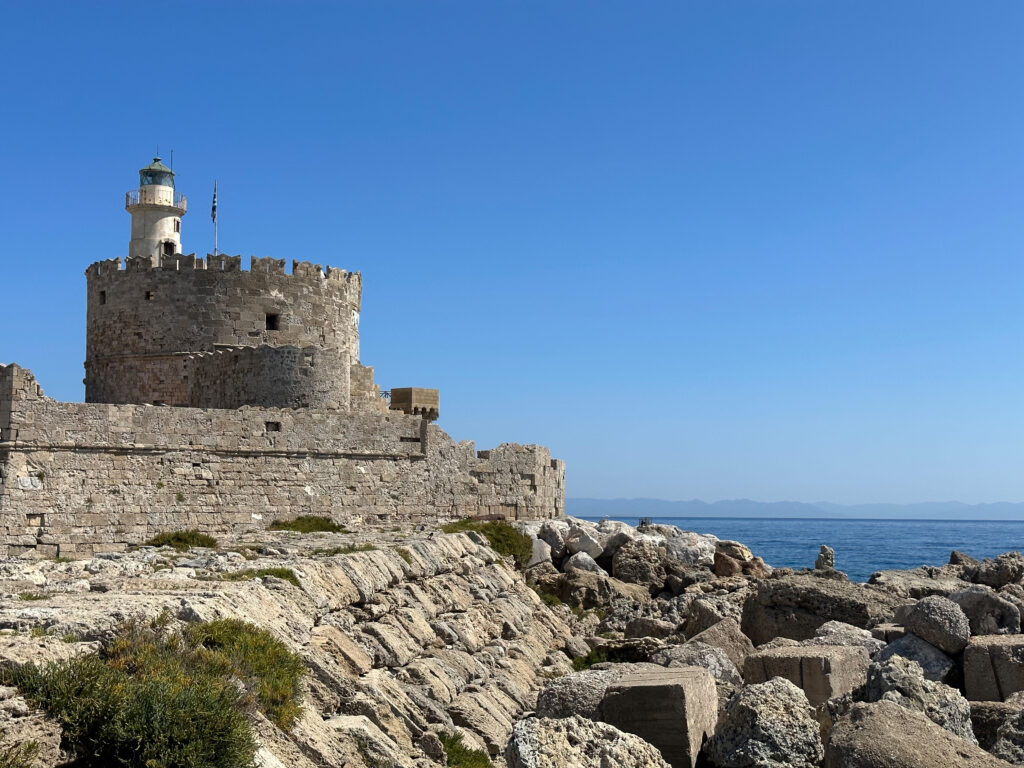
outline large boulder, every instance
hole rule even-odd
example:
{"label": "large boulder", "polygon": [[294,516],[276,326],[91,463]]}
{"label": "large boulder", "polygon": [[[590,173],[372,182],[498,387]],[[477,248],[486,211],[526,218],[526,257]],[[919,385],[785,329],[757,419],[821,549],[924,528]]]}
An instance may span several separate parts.
{"label": "large boulder", "polygon": [[1017,634],[1021,628],[1021,616],[1019,608],[1012,602],[995,593],[989,586],[975,585],[949,594],[949,599],[959,605],[967,617],[972,635]]}
{"label": "large boulder", "polygon": [[713,535],[681,530],[673,526],[659,525],[649,525],[639,529],[642,534],[659,538],[658,545],[665,547],[668,558],[686,565],[696,565],[708,567],[712,565],[718,539]]}
{"label": "large boulder", "polygon": [[508,768],[608,768],[670,768],[657,749],[636,735],[623,732],[611,725],[575,716],[569,718],[553,719],[532,717],[516,722],[503,755]]}
{"label": "large boulder", "polygon": [[889,620],[903,601],[884,591],[853,583],[810,576],[791,575],[757,582],[757,587],[746,600],[743,608],[742,629],[757,646],[778,637],[787,637],[797,640],[811,639],[818,628],[827,621],[836,620],[864,629]]}
{"label": "large boulder", "polygon": [[1016,716],[1022,710],[1019,706],[1006,702],[970,701],[972,729],[980,747],[991,752],[998,737],[998,729],[1008,720]]}
{"label": "large boulder", "polygon": [[579,551],[568,558],[563,565],[563,570],[567,573],[574,571],[582,571],[592,573],[603,574],[604,570],[598,564],[591,555],[584,551]]}
{"label": "large boulder", "polygon": [[742,669],[748,655],[754,652],[754,647],[750,640],[743,633],[737,621],[731,618],[724,618],[702,631],[690,637],[690,642],[701,642],[723,650],[738,670]]}
{"label": "large boulder", "polygon": [[937,648],[929,643],[913,634],[908,633],[887,645],[875,655],[875,661],[885,661],[895,656],[899,656],[918,663],[922,669],[927,679],[944,683],[956,682],[958,669],[953,660]]}
{"label": "large boulder", "polygon": [[957,603],[943,597],[933,596],[921,599],[908,611],[904,620],[904,625],[907,631],[911,632],[947,654],[957,654],[965,648],[970,638],[970,625],[966,615]]}
{"label": "large boulder", "polygon": [[880,701],[876,703],[855,703],[847,715],[841,718],[830,731],[828,748],[825,759],[825,768],[1010,768],[1009,764],[989,754],[976,745],[954,735],[930,720],[922,713],[905,708],[891,701]]}
{"label": "large boulder", "polygon": [[567,549],[570,554],[576,554],[580,552],[584,552],[592,558],[596,558],[600,556],[604,550],[603,546],[600,542],[596,530],[592,533],[578,526],[572,526],[565,539],[565,544]]}
{"label": "large boulder", "polygon": [[972,743],[977,743],[973,732],[970,705],[958,690],[946,685],[925,679],[922,669],[917,663],[896,655],[884,662],[875,662],[868,669],[866,682],[857,694],[858,700],[866,702],[891,701],[903,707],[921,712],[934,722],[950,732]]}
{"label": "large boulder", "polygon": [[696,640],[692,640],[682,645],[673,645],[657,651],[650,656],[650,662],[667,667],[698,667],[708,670],[716,680],[736,686],[743,685],[743,679],[738,669],[724,650]]}
{"label": "large boulder", "polygon": [[819,724],[814,718],[814,712],[800,688],[784,678],[775,678],[764,683],[748,685],[736,693],[727,703],[720,717],[716,731],[705,747],[706,754],[719,768],[817,768],[823,755]]}
{"label": "large boulder", "polygon": [[648,590],[638,585],[625,583],[601,573],[594,573],[578,570],[573,570],[558,581],[558,597],[572,607],[587,610],[595,608],[606,608],[615,603],[622,601],[635,604],[641,604],[650,601],[650,594]]}
{"label": "large boulder", "polygon": [[742,676],[749,683],[760,683],[776,678],[784,678],[800,687],[812,705],[819,706],[831,699],[849,693],[864,683],[867,668],[870,662],[868,652],[862,647],[818,646],[799,646],[761,649],[747,657]]}
{"label": "large boulder", "polygon": [[819,645],[860,647],[865,649],[872,657],[885,646],[885,642],[874,637],[870,631],[837,621],[830,621],[818,627],[813,638],[801,641],[801,645]]}
{"label": "large boulder", "polygon": [[662,564],[663,555],[655,545],[640,539],[635,539],[624,544],[617,550],[612,560],[612,575],[623,582],[645,586],[652,595],[661,592],[665,587],[666,571]]}
{"label": "large boulder", "polygon": [[667,638],[677,633],[677,624],[667,621],[644,616],[629,619],[625,624],[624,633],[626,638],[637,638],[644,637]]}
{"label": "large boulder", "polygon": [[648,670],[658,670],[659,666],[643,663],[604,663],[587,669],[549,680],[538,694],[536,712],[539,717],[552,718],[569,717],[575,715],[591,719],[601,719],[600,707],[608,686],[627,675]]}
{"label": "large boulder", "polygon": [[965,691],[968,699],[975,700],[1004,701],[1012,694],[1024,690],[1024,635],[989,635],[973,637],[963,655]]}
{"label": "large boulder", "polygon": [[987,559],[977,565],[973,581],[997,589],[1011,583],[1020,582],[1024,574],[1024,557],[1018,552],[1006,552],[991,560]]}
{"label": "large boulder", "polygon": [[714,730],[717,716],[717,696],[715,682],[708,670],[692,667],[629,674],[608,686],[601,707],[602,719],[625,732],[636,734],[660,750],[661,754],[673,768],[694,768],[703,744]]}
{"label": "large boulder", "polygon": [[718,540],[715,545],[715,549],[716,553],[727,556],[742,563],[753,559],[753,554],[747,546],[739,542],[730,540]]}
{"label": "large boulder", "polygon": [[531,555],[526,565],[527,568],[552,562],[552,550],[550,544],[542,539],[535,537],[532,541]]}
{"label": "large boulder", "polygon": [[883,570],[872,573],[868,580],[869,584],[900,597],[918,599],[933,595],[945,596],[963,588],[962,569],[956,566],[946,566],[939,568],[928,566],[922,566],[911,570]]}
{"label": "large boulder", "polygon": [[1002,724],[997,728],[995,740],[989,752],[1017,766],[1024,765],[1024,710],[1018,708],[1016,712],[1003,720]]}

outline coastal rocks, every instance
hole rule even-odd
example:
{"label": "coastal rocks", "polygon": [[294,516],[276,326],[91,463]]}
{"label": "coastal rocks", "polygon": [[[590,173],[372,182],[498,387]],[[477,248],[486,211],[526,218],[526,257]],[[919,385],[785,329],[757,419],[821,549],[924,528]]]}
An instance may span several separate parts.
{"label": "coastal rocks", "polygon": [[957,654],[965,648],[970,638],[970,627],[968,619],[958,604],[948,599],[936,595],[919,600],[907,613],[903,623],[906,629],[947,654]]}
{"label": "coastal rocks", "polygon": [[973,581],[997,589],[1011,583],[1020,582],[1024,575],[1024,557],[1018,552],[1006,552],[991,560],[986,559],[976,566]]}
{"label": "coastal rocks", "polygon": [[891,701],[903,707],[923,713],[933,722],[966,741],[977,743],[972,728],[970,703],[956,689],[926,679],[918,663],[897,656],[886,661],[873,663],[868,669],[866,682],[857,695],[858,700],[865,702]]}
{"label": "coastal rocks", "polygon": [[830,570],[835,568],[835,550],[827,545],[821,545],[818,556],[816,558],[814,566],[815,570]]}
{"label": "coastal rocks", "polygon": [[716,552],[714,556],[713,566],[712,570],[715,576],[722,578],[728,578],[743,575],[743,563],[740,561],[720,552]]}
{"label": "coastal rocks", "polygon": [[650,656],[651,663],[667,667],[698,667],[708,670],[715,680],[735,686],[743,685],[743,676],[724,650],[696,640],[691,640],[684,644],[671,646],[657,651]]}
{"label": "coastal rocks", "polygon": [[739,542],[728,540],[718,540],[715,545],[715,553],[726,556],[741,563],[751,560],[753,558],[753,554],[747,546]]}
{"label": "coastal rocks", "polygon": [[1012,602],[995,593],[989,586],[973,585],[949,594],[949,599],[961,607],[968,619],[972,635],[1017,634],[1021,628],[1021,616],[1019,608]]}
{"label": "coastal rocks", "polygon": [[694,768],[703,743],[714,731],[717,715],[717,696],[714,681],[706,669],[685,667],[625,675],[607,688],[601,707],[603,720],[626,732],[635,734],[657,748],[672,768]]}
{"label": "coastal rocks", "polygon": [[719,768],[818,768],[823,755],[819,724],[814,717],[814,712],[800,688],[784,678],[775,678],[764,683],[748,685],[736,693],[728,702],[720,717],[716,731],[705,747],[706,754]]}
{"label": "coastal rocks", "polygon": [[962,568],[945,566],[941,568],[923,566],[909,570],[883,570],[872,573],[868,580],[869,584],[899,597],[917,599],[933,595],[945,596],[964,587]]}
{"label": "coastal rocks", "polygon": [[747,657],[754,652],[754,647],[750,640],[743,633],[738,622],[731,618],[724,618],[701,632],[694,635],[690,638],[690,642],[701,642],[724,651],[737,670],[741,670]]}
{"label": "coastal rocks", "polygon": [[816,646],[801,646],[797,647],[783,647],[759,650],[747,657],[742,676],[749,683],[761,683],[776,678],[783,678],[800,687],[811,705],[819,706],[831,699],[848,693],[863,684],[867,668],[870,662],[867,651],[860,647]]}
{"label": "coastal rocks", "polygon": [[813,637],[818,627],[830,620],[836,620],[864,629],[890,619],[902,601],[883,591],[848,582],[794,575],[757,582],[756,590],[745,600],[741,625],[744,632],[757,646],[777,637],[787,637],[797,640],[805,640]]}
{"label": "coastal rocks", "polygon": [[642,637],[667,638],[677,633],[677,625],[671,622],[647,617],[639,617],[627,620],[624,631],[625,638],[638,638]]}
{"label": "coastal rocks", "polygon": [[972,637],[963,655],[965,690],[967,698],[973,700],[1004,701],[1012,694],[1024,690],[1024,635],[989,635]]}
{"label": "coastal rocks", "polygon": [[977,746],[954,735],[933,722],[923,714],[900,706],[892,701],[880,701],[876,703],[858,703],[853,705],[849,714],[841,718],[830,731],[828,748],[824,764],[826,768],[954,768],[1009,768],[1009,764],[989,754]]}
{"label": "coastal rocks", "polygon": [[601,703],[608,687],[615,682],[627,675],[649,670],[658,670],[659,666],[643,663],[604,663],[548,681],[537,696],[536,711],[538,716],[548,718],[561,718],[576,715],[591,719],[601,719]]}
{"label": "coastal rocks", "polygon": [[815,637],[800,642],[801,645],[847,646],[864,648],[872,657],[885,646],[885,642],[875,638],[870,631],[837,621],[828,621],[820,626],[815,632]]}
{"label": "coastal rocks", "polygon": [[602,573],[574,570],[570,573],[561,575],[555,584],[557,588],[557,596],[570,607],[586,610],[598,608],[604,609],[621,602],[629,604],[642,604],[650,601],[650,591],[640,585],[628,584],[617,579],[611,578]]}
{"label": "coastal rocks", "polygon": [[958,670],[953,660],[937,648],[924,640],[913,634],[908,633],[887,645],[875,656],[875,660],[881,662],[896,656],[902,657],[915,662],[922,668],[924,675],[928,680],[945,683],[956,682]]}
{"label": "coastal rocks", "polygon": [[646,586],[652,596],[664,590],[666,571],[662,564],[662,554],[657,547],[647,541],[632,540],[619,547],[612,560],[612,576],[623,582]]}
{"label": "coastal rocks", "polygon": [[1018,710],[998,727],[995,740],[990,751],[994,755],[1003,759],[1017,766],[1024,765],[1024,710]]}
{"label": "coastal rocks", "polygon": [[611,725],[574,716],[561,719],[529,718],[516,723],[504,753],[504,757],[508,768],[609,768],[670,768],[657,749],[635,735],[623,732]]}
{"label": "coastal rocks", "polygon": [[605,575],[604,571],[597,563],[590,554],[584,551],[579,551],[568,558],[564,566],[565,572],[580,571]]}
{"label": "coastal rocks", "polygon": [[570,528],[564,542],[567,549],[573,555],[583,552],[596,560],[604,552],[604,547],[596,537],[592,536],[586,531],[579,527],[573,527]]}

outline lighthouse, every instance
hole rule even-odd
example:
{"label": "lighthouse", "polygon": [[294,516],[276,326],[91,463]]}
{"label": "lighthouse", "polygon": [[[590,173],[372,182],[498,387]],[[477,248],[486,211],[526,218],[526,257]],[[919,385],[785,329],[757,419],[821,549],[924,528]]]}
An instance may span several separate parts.
{"label": "lighthouse", "polygon": [[139,188],[126,193],[125,206],[131,217],[131,237],[129,249],[129,258],[143,257],[151,259],[153,266],[159,266],[162,257],[181,253],[181,219],[187,211],[187,199],[175,191],[174,172],[162,163],[160,157],[155,157],[152,163],[139,170]]}

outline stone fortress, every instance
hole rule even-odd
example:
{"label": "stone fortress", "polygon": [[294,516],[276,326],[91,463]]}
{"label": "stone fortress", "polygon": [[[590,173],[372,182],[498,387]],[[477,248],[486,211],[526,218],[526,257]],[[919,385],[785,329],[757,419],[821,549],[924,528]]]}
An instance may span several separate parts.
{"label": "stone fortress", "polygon": [[271,521],[311,513],[349,524],[429,522],[488,514],[519,519],[554,518],[564,514],[564,464],[539,445],[503,444],[490,451],[476,451],[473,442],[456,442],[432,422],[440,416],[438,390],[407,388],[382,393],[358,354],[362,274],[295,260],[287,274],[284,260],[253,257],[245,270],[240,256],[181,254],[180,236],[188,201],[175,190],[174,172],[157,159],[140,171],[140,187],[125,196],[132,223],[128,258],[97,262],[87,269],[86,403],[59,402],[45,396],[30,371],[13,364],[0,366],[0,554],[17,555],[30,550],[49,556],[81,556],[124,549],[163,531],[188,529],[238,534],[259,530]]}

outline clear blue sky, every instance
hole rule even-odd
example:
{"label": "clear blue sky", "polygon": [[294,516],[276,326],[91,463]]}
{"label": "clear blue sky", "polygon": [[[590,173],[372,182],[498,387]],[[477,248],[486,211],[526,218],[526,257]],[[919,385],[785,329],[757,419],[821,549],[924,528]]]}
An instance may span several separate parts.
{"label": "clear blue sky", "polygon": [[211,249],[210,191],[219,178],[222,249],[234,253],[312,260],[363,272],[362,355],[383,385],[440,387],[444,429],[483,448],[505,440],[545,443],[568,462],[569,496],[858,501],[1024,501],[1024,5],[1019,2],[760,2],[366,1],[360,2],[5,3],[0,16],[0,303],[0,360],[29,366],[52,397],[81,400],[86,265],[126,253],[130,227],[122,198],[158,145],[192,204],[182,226],[185,252]]}

